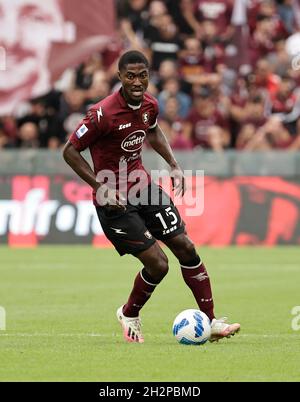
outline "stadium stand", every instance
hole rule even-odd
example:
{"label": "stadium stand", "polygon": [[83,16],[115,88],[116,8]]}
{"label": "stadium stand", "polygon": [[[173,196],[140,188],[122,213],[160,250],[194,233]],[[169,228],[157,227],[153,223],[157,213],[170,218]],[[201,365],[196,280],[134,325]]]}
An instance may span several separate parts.
{"label": "stadium stand", "polygon": [[100,52],[96,52],[75,68],[71,69],[55,84],[50,92],[41,97],[30,99],[12,114],[0,116],[0,148],[42,148],[59,149],[77,125],[91,104],[97,102],[118,87],[116,59],[124,51],[130,48],[139,48],[151,58],[152,76],[149,91],[155,95],[159,101],[162,125],[174,149],[184,149],[201,148],[219,152],[226,149],[251,150],[300,150],[300,66],[293,62],[300,28],[298,3],[294,1],[255,0],[251,1],[235,0],[181,0],[177,2],[157,0],[116,0],[116,7],[118,39],[109,44]]}

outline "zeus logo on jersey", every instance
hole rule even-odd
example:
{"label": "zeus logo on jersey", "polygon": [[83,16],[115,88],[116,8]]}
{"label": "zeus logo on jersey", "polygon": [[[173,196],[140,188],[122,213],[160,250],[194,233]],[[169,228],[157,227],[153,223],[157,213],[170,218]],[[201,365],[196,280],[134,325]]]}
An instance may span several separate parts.
{"label": "zeus logo on jersey", "polygon": [[119,126],[119,130],[121,130],[131,127],[131,124],[133,123],[129,123],[125,124],[120,124]]}
{"label": "zeus logo on jersey", "polygon": [[76,132],[76,136],[79,138],[81,138],[88,130],[87,126],[84,123]]}

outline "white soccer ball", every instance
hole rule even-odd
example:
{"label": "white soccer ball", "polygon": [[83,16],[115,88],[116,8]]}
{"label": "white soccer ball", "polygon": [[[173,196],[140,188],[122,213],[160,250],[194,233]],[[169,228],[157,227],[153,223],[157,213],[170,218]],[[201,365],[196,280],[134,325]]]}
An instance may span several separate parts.
{"label": "white soccer ball", "polygon": [[179,343],[187,345],[201,345],[207,342],[211,335],[211,328],[210,321],[206,314],[199,310],[193,309],[187,309],[178,314],[174,321],[173,326],[173,335],[175,336]]}

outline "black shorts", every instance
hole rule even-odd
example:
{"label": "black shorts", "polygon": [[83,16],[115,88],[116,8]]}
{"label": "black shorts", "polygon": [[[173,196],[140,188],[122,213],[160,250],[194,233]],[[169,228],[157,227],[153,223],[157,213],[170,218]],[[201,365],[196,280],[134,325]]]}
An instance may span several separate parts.
{"label": "black shorts", "polygon": [[[148,186],[146,197],[140,197],[144,200],[137,205],[127,204],[125,211],[112,209],[108,207],[96,207],[97,214],[101,224],[104,233],[114,246],[120,255],[129,254],[136,255],[152,246],[156,240],[164,241],[185,232],[185,225],[181,218],[179,213],[172,200],[160,187],[153,183]],[[151,201],[149,197],[151,193]],[[147,202],[144,201],[147,197]]]}

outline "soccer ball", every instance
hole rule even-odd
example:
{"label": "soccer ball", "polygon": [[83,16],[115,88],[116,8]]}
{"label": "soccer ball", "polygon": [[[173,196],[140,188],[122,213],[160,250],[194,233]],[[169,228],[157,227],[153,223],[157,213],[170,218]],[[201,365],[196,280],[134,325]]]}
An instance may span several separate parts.
{"label": "soccer ball", "polygon": [[199,310],[193,309],[188,309],[178,314],[174,321],[173,326],[173,335],[175,336],[179,343],[187,345],[201,345],[207,342],[211,335],[211,328],[210,321],[206,314]]}

